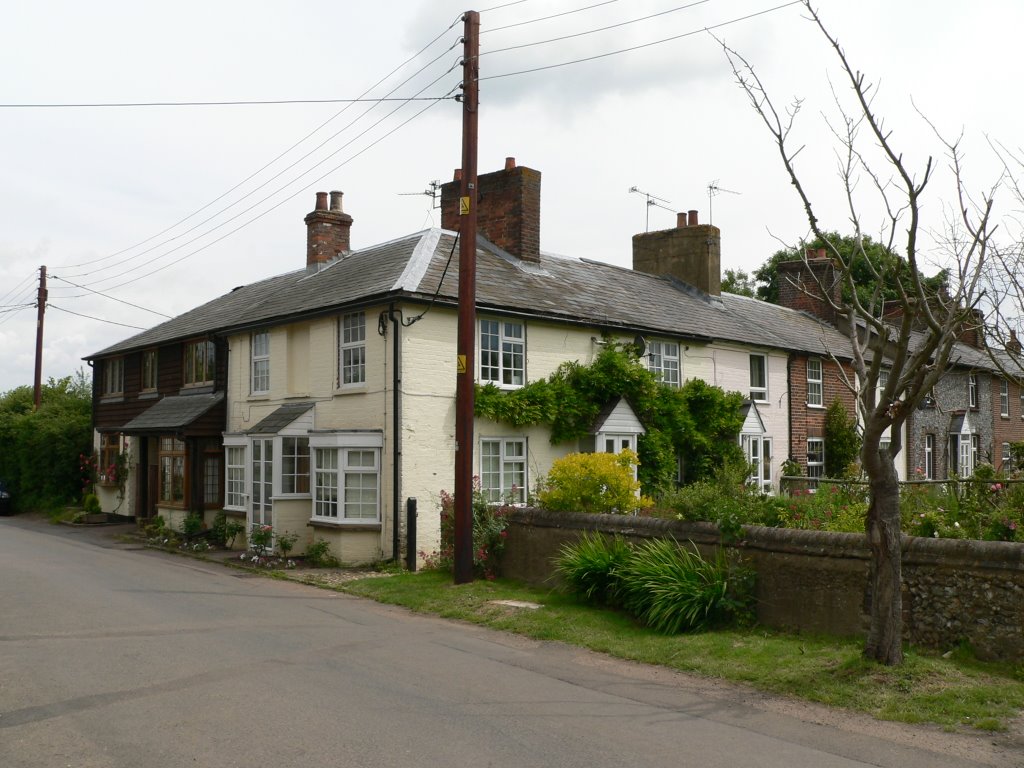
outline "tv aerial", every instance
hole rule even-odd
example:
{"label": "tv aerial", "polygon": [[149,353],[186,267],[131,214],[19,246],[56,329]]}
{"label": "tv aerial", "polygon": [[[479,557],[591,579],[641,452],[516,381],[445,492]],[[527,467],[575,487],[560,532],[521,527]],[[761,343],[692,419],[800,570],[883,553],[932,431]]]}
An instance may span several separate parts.
{"label": "tv aerial", "polygon": [[440,208],[440,196],[441,182],[438,180],[432,180],[424,191],[411,193],[396,193],[400,196],[426,196],[431,198],[431,208],[436,209]]}
{"label": "tv aerial", "polygon": [[639,189],[637,186],[631,186],[628,191],[630,193],[636,193],[642,195],[646,198],[646,209],[645,232],[649,231],[649,221],[650,209],[652,206],[661,208],[668,211],[675,213],[674,209],[668,207],[669,201]]}
{"label": "tv aerial", "polygon": [[713,224],[713,218],[712,201],[715,196],[724,192],[735,195],[739,195],[743,193],[723,188],[719,186],[719,180],[716,180],[708,183],[707,187],[709,203],[709,224]]}

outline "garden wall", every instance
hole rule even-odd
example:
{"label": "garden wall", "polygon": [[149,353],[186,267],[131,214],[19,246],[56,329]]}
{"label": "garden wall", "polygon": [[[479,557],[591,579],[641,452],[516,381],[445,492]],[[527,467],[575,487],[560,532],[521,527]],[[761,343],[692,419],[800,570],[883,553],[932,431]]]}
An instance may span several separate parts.
{"label": "garden wall", "polygon": [[[903,603],[906,641],[917,645],[945,650],[967,642],[980,658],[1024,660],[1024,544],[1018,543],[903,537]],[[854,636],[866,635],[870,602],[869,553],[865,535],[744,526],[745,538],[727,549],[756,572],[757,619],[764,626],[786,630]],[[712,553],[720,540],[716,525],[624,516],[555,513],[534,509],[511,510],[502,570],[505,576],[536,585],[555,586],[557,581],[551,561],[564,543],[576,540],[583,531],[599,531],[633,540],[670,536],[681,542],[692,541],[706,554]]]}

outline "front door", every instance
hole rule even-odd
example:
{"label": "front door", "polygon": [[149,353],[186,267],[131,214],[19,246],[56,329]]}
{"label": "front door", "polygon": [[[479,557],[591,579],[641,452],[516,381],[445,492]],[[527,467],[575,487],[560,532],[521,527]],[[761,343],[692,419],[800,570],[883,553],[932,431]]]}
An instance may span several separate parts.
{"label": "front door", "polygon": [[252,482],[251,503],[248,511],[249,515],[248,521],[249,529],[257,526],[272,525],[272,486],[273,438],[257,438],[252,441],[252,461],[251,474]]}

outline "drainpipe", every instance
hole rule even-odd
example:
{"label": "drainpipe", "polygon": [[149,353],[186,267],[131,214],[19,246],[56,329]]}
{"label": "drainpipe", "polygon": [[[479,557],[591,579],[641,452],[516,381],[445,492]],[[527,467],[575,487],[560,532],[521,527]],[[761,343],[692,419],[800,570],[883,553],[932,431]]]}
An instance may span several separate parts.
{"label": "drainpipe", "polygon": [[392,386],[393,402],[392,412],[393,424],[393,457],[392,508],[393,512],[392,529],[392,560],[399,563],[400,555],[399,529],[401,490],[400,486],[401,474],[401,401],[400,396],[401,380],[401,356],[400,331],[401,327],[400,314],[396,313],[393,302],[388,309],[388,317],[394,329],[394,336],[392,344],[393,358]]}

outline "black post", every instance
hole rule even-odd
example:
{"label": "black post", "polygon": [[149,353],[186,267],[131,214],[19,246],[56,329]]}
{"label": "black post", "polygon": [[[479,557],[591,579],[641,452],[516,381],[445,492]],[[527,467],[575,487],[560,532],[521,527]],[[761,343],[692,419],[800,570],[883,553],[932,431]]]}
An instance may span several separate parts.
{"label": "black post", "polygon": [[414,497],[409,497],[406,502],[407,517],[406,524],[406,563],[407,569],[411,572],[415,572],[417,568],[416,550],[417,546],[417,499]]}

